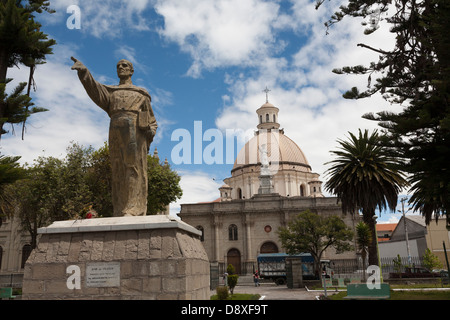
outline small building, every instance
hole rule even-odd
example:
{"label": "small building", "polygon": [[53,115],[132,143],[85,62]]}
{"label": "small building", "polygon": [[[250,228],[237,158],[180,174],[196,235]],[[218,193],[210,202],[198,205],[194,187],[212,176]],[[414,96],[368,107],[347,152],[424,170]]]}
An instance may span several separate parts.
{"label": "small building", "polygon": [[0,217],[0,287],[21,287],[25,263],[31,253],[32,249],[30,244],[31,242],[31,236],[21,231],[20,227],[16,219],[10,218]]}
{"label": "small building", "polygon": [[448,222],[445,217],[442,217],[437,220],[433,219],[427,227],[427,232],[425,236],[427,244],[428,249],[439,258],[444,268],[447,269],[447,261],[445,257],[444,244],[447,252],[448,259],[450,260],[450,232]]}
{"label": "small building", "polygon": [[426,225],[425,218],[420,215],[407,215],[401,218],[396,227],[392,233],[390,240],[379,242],[380,257],[385,258],[396,258],[398,254],[401,257],[408,257],[408,245],[409,251],[411,257],[418,257],[420,260],[428,249],[439,258],[444,267],[446,268],[446,262],[444,248],[444,242],[448,254],[450,254],[450,234],[446,224],[446,218],[432,219],[429,225]]}
{"label": "small building", "polygon": [[392,234],[395,229],[397,225],[397,223],[383,224],[377,223],[376,226],[376,230],[377,234],[378,242],[389,241],[391,238]]}

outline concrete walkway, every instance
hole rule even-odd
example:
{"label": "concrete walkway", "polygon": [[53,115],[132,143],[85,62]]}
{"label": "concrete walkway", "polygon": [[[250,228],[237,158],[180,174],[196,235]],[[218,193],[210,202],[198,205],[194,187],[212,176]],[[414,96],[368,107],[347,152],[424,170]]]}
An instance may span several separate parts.
{"label": "concrete walkway", "polygon": [[[289,289],[286,285],[282,286],[278,286],[274,284],[270,283],[262,283],[260,286],[256,287],[250,284],[246,285],[237,285],[234,290],[234,293],[251,294],[257,294],[261,295],[261,300],[316,300],[316,297],[321,293],[308,291],[304,288]],[[216,292],[212,290],[211,295],[217,294]]]}

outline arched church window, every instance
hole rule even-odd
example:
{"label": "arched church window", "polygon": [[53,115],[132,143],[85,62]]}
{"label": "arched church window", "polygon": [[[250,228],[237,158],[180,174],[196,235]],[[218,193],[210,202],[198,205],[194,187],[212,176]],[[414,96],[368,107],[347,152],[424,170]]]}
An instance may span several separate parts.
{"label": "arched church window", "polygon": [[238,199],[242,199],[242,192],[241,188],[238,188],[237,191],[237,197]]}
{"label": "arched church window", "polygon": [[269,119],[269,114],[266,114],[266,122],[267,122],[271,121]]}
{"label": "arched church window", "polygon": [[271,242],[266,242],[261,246],[260,251],[261,254],[268,253],[278,253],[278,247],[275,243]]}
{"label": "arched church window", "polygon": [[300,196],[304,197],[305,195],[305,190],[303,185],[301,185],[300,188]]}
{"label": "arched church window", "polygon": [[30,255],[32,250],[31,245],[27,244],[22,247],[22,255],[21,268],[24,268],[27,260]]}
{"label": "arched church window", "polygon": [[262,115],[260,115],[259,118],[260,124],[262,124],[263,120]]}
{"label": "arched church window", "polygon": [[197,226],[196,229],[200,231],[201,231],[201,234],[200,239],[202,243],[204,240],[204,228],[201,226]]}
{"label": "arched church window", "polygon": [[233,224],[229,226],[228,230],[229,236],[229,240],[232,241],[238,240],[238,229],[236,225],[234,224]]}

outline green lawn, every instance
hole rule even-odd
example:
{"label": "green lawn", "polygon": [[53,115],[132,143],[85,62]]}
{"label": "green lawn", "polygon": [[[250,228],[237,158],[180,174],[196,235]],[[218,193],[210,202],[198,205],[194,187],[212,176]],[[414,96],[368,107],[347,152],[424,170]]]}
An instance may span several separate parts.
{"label": "green lawn", "polygon": [[[260,297],[262,297],[258,294],[242,294],[236,293],[238,294],[229,295],[228,300],[259,300]],[[218,300],[217,295],[214,295],[209,299],[214,300]]]}
{"label": "green lawn", "polygon": [[[391,291],[391,298],[388,300],[450,300],[450,291]],[[347,292],[343,291],[336,294],[330,295],[329,296],[331,300],[343,300],[346,295],[347,297]]]}

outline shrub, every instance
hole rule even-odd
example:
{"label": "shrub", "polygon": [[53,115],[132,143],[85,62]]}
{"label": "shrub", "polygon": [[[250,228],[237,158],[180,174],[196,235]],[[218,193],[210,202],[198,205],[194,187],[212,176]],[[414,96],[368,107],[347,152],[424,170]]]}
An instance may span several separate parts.
{"label": "shrub", "polygon": [[235,273],[235,269],[233,265],[231,264],[230,263],[227,267],[227,271],[228,275],[234,275]]}
{"label": "shrub", "polygon": [[217,294],[218,300],[227,300],[228,298],[228,287],[226,286],[219,286],[216,288],[216,292]]}
{"label": "shrub", "polygon": [[239,276],[234,274],[230,274],[232,275],[228,275],[228,285],[230,289],[231,294],[233,294],[234,288],[237,284]]}

